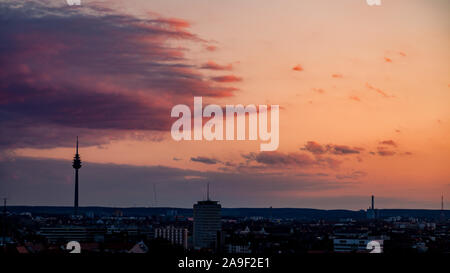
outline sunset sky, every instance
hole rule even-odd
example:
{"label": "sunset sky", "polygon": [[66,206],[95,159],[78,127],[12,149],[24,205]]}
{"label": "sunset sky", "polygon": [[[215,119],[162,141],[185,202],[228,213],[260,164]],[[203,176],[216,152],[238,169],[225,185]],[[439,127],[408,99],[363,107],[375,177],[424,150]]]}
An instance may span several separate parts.
{"label": "sunset sky", "polygon": [[[80,7],[68,6],[62,1],[0,1],[0,195],[15,205],[73,205],[74,172],[70,161],[74,154],[75,138],[79,135],[82,166],[80,173],[80,206],[155,206],[188,207],[205,197],[206,182],[211,184],[211,196],[225,207],[294,207],[358,209],[367,208],[373,193],[378,208],[422,208],[439,209],[441,194],[449,201],[450,191],[450,0],[382,0],[382,6],[368,6],[365,0],[227,0],[91,1],[83,0]],[[192,106],[194,96],[202,96],[204,104],[280,105],[280,141],[278,151],[260,153],[260,141],[173,141],[169,128],[176,119],[170,117],[171,108],[180,103]]]}

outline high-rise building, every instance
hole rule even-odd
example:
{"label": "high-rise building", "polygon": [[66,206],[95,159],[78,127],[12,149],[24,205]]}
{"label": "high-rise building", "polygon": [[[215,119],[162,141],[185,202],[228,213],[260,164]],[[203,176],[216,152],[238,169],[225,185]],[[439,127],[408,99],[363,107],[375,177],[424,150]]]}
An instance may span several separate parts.
{"label": "high-rise building", "polygon": [[217,237],[221,230],[221,206],[217,201],[213,201],[209,199],[209,185],[208,188],[208,193],[206,201],[199,201],[193,206],[194,220],[193,234],[194,248],[197,249],[207,248],[212,249],[216,247]]}
{"label": "high-rise building", "polygon": [[78,152],[78,138],[77,136],[76,147],[76,153],[73,160],[73,165],[72,165],[75,170],[75,188],[74,207],[74,215],[78,215],[78,171],[81,167],[81,161],[80,156]]}

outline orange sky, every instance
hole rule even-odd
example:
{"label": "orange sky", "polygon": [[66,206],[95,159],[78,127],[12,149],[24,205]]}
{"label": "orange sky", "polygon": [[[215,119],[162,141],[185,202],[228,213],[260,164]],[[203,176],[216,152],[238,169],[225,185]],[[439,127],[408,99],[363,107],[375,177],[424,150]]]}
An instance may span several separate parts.
{"label": "orange sky", "polygon": [[[347,187],[316,190],[273,191],[274,198],[291,197],[313,197],[378,196],[403,199],[411,203],[378,204],[382,207],[407,207],[413,205],[430,208],[438,208],[441,193],[450,197],[450,49],[450,2],[445,0],[383,0],[381,7],[369,7],[363,0],[277,1],[262,0],[192,1],[165,0],[157,1],[98,1],[131,14],[144,17],[157,13],[168,18],[180,18],[190,23],[189,30],[217,49],[210,51],[197,44],[181,44],[190,50],[186,52],[189,63],[199,65],[209,61],[232,67],[231,71],[204,71],[205,75],[236,75],[243,80],[232,84],[240,89],[232,97],[204,98],[204,103],[231,104],[280,104],[280,144],[277,152],[283,155],[307,154],[313,158],[317,156],[302,149],[309,140],[324,146],[328,144],[362,148],[360,152],[346,155],[332,154],[328,156],[342,163],[337,167],[314,165],[304,167],[280,165],[272,166],[256,161],[249,163],[264,166],[262,173],[284,172],[290,175],[305,173],[326,173],[339,183],[349,183]],[[237,169],[224,169],[224,162],[244,163],[246,154],[259,153],[259,141],[173,142],[169,132],[149,133],[159,141],[141,140],[137,137],[117,140],[104,145],[82,148],[82,158],[87,162],[126,164],[144,166],[160,165],[205,171],[233,172]],[[70,159],[73,155],[73,148],[58,148],[46,149],[22,148],[14,151],[19,156]],[[223,163],[205,164],[190,160],[192,157],[213,158]],[[382,156],[383,150],[396,154]],[[148,137],[149,132],[134,132]],[[83,5],[88,5],[91,1],[83,1]],[[394,144],[381,144],[390,140]],[[226,198],[218,193],[217,198]],[[233,207],[232,202],[224,205]]]}

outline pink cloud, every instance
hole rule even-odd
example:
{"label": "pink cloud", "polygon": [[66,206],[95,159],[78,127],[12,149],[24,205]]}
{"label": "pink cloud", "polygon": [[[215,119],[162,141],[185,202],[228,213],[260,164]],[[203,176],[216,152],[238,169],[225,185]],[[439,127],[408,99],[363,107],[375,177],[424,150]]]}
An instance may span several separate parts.
{"label": "pink cloud", "polygon": [[392,140],[383,140],[385,141],[380,141],[379,144],[384,145],[392,146],[397,147],[397,143]]}
{"label": "pink cloud", "polygon": [[298,64],[299,65],[294,66],[292,69],[292,70],[297,71],[303,71],[304,70],[302,66]]}
{"label": "pink cloud", "polygon": [[325,90],[321,88],[313,88],[313,92],[314,91],[320,94],[324,94],[325,92]]}
{"label": "pink cloud", "polygon": [[349,96],[349,99],[352,100],[359,102],[361,101],[359,97],[357,96]]}
{"label": "pink cloud", "polygon": [[386,98],[395,98],[395,96],[387,94],[387,93],[380,89],[373,86],[368,83],[366,83],[366,87],[369,89],[374,91],[382,96]]}
{"label": "pink cloud", "polygon": [[358,147],[351,147],[346,145],[342,145],[330,144],[322,145],[317,142],[313,141],[309,141],[304,145],[305,146],[299,149],[304,150],[311,152],[313,154],[318,155],[327,153],[336,155],[357,154],[358,154],[365,149]]}
{"label": "pink cloud", "polygon": [[202,69],[219,70],[232,70],[233,67],[232,64],[224,65],[220,65],[213,61],[209,61],[207,62],[201,66]]}
{"label": "pink cloud", "polygon": [[206,45],[205,48],[207,51],[211,51],[212,52],[217,50],[217,46],[211,45]]}
{"label": "pink cloud", "polygon": [[225,83],[234,82],[238,82],[242,81],[242,78],[234,75],[227,75],[225,76],[220,76],[212,77],[212,80],[218,82]]}
{"label": "pink cloud", "polygon": [[377,147],[377,151],[378,155],[383,156],[392,156],[396,154],[396,152],[392,150],[390,150],[385,147]]}

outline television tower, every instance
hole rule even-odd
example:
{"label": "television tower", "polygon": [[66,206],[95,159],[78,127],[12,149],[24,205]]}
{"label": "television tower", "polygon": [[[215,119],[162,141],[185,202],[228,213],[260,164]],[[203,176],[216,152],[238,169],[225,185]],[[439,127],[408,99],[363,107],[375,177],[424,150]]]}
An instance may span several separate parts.
{"label": "television tower", "polygon": [[78,171],[81,167],[81,161],[80,156],[78,152],[78,137],[77,135],[76,148],[76,153],[74,157],[73,164],[74,165],[72,165],[75,170],[75,188],[74,207],[74,215],[78,215]]}

